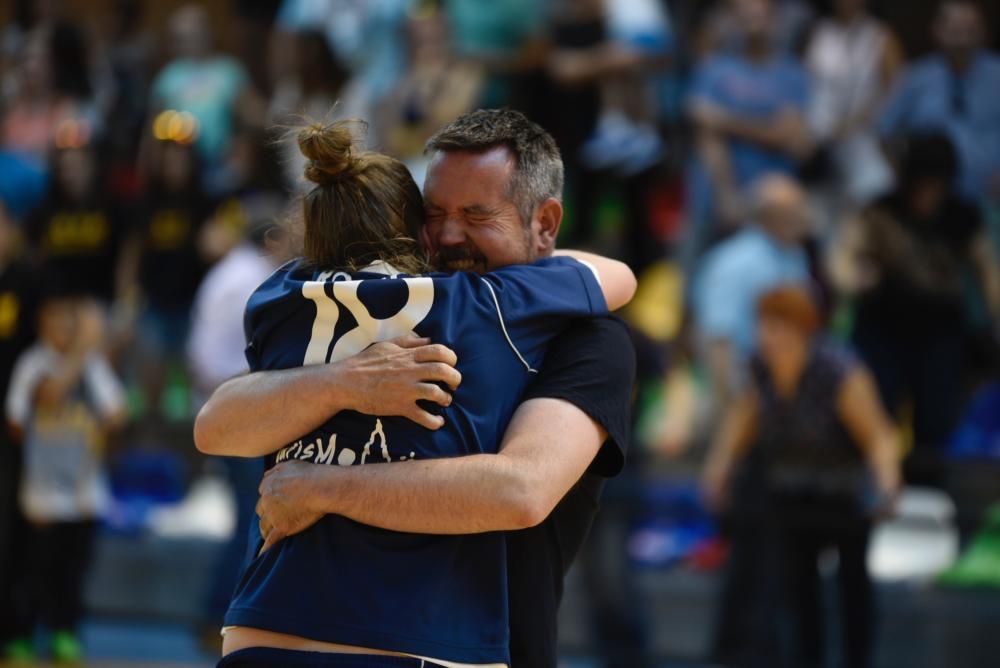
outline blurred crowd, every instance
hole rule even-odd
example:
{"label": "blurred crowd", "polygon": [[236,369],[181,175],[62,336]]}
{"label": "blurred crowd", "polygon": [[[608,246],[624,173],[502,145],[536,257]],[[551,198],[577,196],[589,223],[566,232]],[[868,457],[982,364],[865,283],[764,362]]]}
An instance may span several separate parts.
{"label": "blurred crowd", "polygon": [[[817,555],[831,548],[839,553],[844,660],[854,667],[870,663],[874,610],[865,557],[872,525],[906,484],[947,487],[947,450],[972,398],[1000,378],[1000,56],[989,48],[990,4],[967,0],[926,3],[923,21],[902,38],[888,2],[777,0],[240,0],[202,5],[115,0],[89,14],[82,2],[14,0],[0,35],[0,375],[11,432],[0,435],[1,635],[9,656],[29,655],[32,624],[48,626],[56,658],[78,658],[82,581],[98,522],[108,516],[107,464],[177,434],[176,455],[198,470],[187,428],[201,401],[224,380],[244,371],[242,309],[257,283],[294,254],[295,238],[280,224],[302,188],[302,157],[286,132],[302,119],[365,118],[369,145],[404,159],[420,183],[425,169],[424,143],[440,126],[474,107],[517,107],[549,130],[561,147],[567,174],[562,245],[589,247],[627,259],[641,279],[640,294],[626,315],[636,326],[642,382],[665,387],[625,479],[643,474],[652,458],[695,461],[704,498],[733,545],[714,650],[718,660],[738,665],[820,664],[823,650]],[[597,632],[612,665],[642,666],[655,621],[638,619],[636,601],[611,601]],[[242,508],[252,508],[256,471],[228,462]],[[783,611],[800,623],[787,643],[777,629]],[[610,490],[608,519],[635,504]],[[626,575],[609,600],[635,588]]]}

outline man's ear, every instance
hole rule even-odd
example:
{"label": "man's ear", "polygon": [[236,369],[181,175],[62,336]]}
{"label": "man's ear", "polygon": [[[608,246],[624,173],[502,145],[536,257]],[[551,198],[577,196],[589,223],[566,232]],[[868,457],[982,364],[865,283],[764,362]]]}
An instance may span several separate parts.
{"label": "man's ear", "polygon": [[548,198],[540,204],[536,212],[534,223],[535,227],[535,250],[540,257],[550,255],[555,248],[556,243],[563,216],[563,206],[556,198]]}

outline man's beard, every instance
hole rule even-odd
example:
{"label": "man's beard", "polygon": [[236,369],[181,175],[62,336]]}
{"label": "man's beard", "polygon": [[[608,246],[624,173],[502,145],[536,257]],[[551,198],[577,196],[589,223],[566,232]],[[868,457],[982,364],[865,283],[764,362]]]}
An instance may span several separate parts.
{"label": "man's beard", "polygon": [[[530,230],[526,230],[525,235],[521,242],[522,246],[521,251],[512,261],[498,265],[492,264],[488,258],[472,244],[439,248],[432,256],[431,263],[437,270],[446,272],[461,271],[484,273],[509,264],[530,264],[539,258],[533,251]],[[512,241],[511,245],[518,242]]]}
{"label": "man's beard", "polygon": [[458,247],[445,247],[438,250],[432,259],[436,269],[449,272],[458,271],[485,273],[490,269],[487,258],[474,247],[470,246],[462,246]]}

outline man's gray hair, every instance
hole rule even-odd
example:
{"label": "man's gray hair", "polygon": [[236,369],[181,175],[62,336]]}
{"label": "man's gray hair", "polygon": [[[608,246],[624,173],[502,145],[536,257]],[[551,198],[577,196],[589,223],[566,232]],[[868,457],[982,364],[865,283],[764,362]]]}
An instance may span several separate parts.
{"label": "man's gray hair", "polygon": [[440,130],[428,140],[424,152],[443,151],[459,151],[482,152],[500,146],[507,147],[515,161],[512,177],[508,185],[508,197],[515,203],[525,225],[529,224],[537,206],[550,197],[561,201],[564,182],[564,167],[558,147],[550,134],[519,112],[507,109],[483,109],[464,114]]}

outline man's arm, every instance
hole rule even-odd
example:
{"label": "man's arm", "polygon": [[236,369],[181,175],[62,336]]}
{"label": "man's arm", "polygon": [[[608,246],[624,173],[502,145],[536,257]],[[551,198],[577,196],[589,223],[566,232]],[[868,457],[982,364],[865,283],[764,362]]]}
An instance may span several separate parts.
{"label": "man's arm", "polygon": [[709,101],[699,100],[692,105],[691,115],[699,127],[731,137],[754,143],[769,149],[782,152],[796,158],[804,158],[811,148],[811,140],[805,117],[800,110],[792,106],[785,107],[768,119],[749,118],[731,112]]}
{"label": "man's arm", "polygon": [[197,449],[207,454],[250,457],[267,455],[323,424],[341,410],[353,410],[364,413],[405,417],[429,429],[439,429],[445,420],[420,408],[415,401],[428,400],[447,407],[452,395],[433,383],[442,382],[455,389],[461,381],[461,375],[454,367],[457,361],[455,353],[443,345],[431,345],[427,339],[407,337],[376,344],[357,355],[339,362],[278,371],[259,372],[231,379],[217,389],[200,411],[195,421],[194,436]]}
{"label": "man's arm", "polygon": [[525,401],[518,408],[506,432],[499,453],[390,464],[347,467],[326,466],[290,461],[281,463],[266,474],[260,488],[262,497],[258,507],[266,549],[285,537],[300,532],[326,514],[338,514],[368,525],[399,531],[434,534],[458,534],[521,529],[540,524],[588,468],[608,434],[603,427],[576,406],[562,399],[538,398]]}

